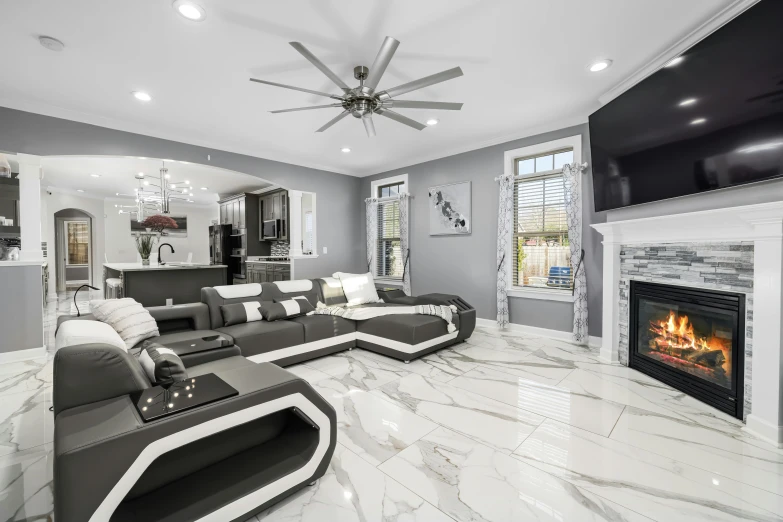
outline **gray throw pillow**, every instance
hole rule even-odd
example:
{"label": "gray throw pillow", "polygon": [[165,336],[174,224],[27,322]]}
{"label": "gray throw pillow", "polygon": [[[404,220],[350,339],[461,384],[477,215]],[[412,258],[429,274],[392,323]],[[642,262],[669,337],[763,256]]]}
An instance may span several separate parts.
{"label": "gray throw pillow", "polygon": [[154,384],[162,384],[185,380],[188,376],[183,363],[179,356],[172,350],[155,343],[150,344],[139,353],[139,362],[150,381]]}
{"label": "gray throw pillow", "polygon": [[294,296],[288,297],[277,298],[273,300],[276,303],[287,301],[293,299],[297,299],[306,298],[311,305],[315,307],[319,301],[318,293],[307,293],[298,296]]}
{"label": "gray throw pillow", "polygon": [[294,298],[277,302],[262,302],[259,309],[265,321],[273,321],[301,316],[306,314],[314,310],[313,306],[307,298],[303,296],[299,296]]}
{"label": "gray throw pillow", "polygon": [[248,301],[250,302],[237,303],[226,305],[221,305],[220,307],[224,322],[224,326],[228,326],[262,320],[262,316],[259,310],[261,303],[257,301]]}

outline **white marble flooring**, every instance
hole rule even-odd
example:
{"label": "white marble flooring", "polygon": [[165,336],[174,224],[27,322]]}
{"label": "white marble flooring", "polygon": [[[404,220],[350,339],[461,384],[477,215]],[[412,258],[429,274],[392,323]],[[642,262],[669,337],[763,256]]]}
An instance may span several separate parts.
{"label": "white marble flooring", "polygon": [[[595,352],[561,341],[480,327],[468,341],[407,364],[357,348],[288,368],[311,383],[337,410],[338,446],[324,478],[265,511],[250,521],[384,521],[415,522],[468,521],[474,522],[539,521],[783,521],[783,451],[747,435],[741,423],[646,376],[622,366],[602,364]],[[0,365],[0,521],[52,521],[51,453],[52,423],[50,411],[51,361],[47,360]],[[71,309],[62,301],[51,308]]]}

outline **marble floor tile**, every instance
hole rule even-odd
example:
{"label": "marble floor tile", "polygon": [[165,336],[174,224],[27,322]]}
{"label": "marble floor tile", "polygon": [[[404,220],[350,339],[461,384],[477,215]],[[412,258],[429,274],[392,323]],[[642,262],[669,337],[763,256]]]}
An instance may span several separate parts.
{"label": "marble floor tile", "polygon": [[506,522],[513,521],[577,521],[581,522],[600,521],[650,521],[643,516],[572,485],[566,481],[444,428],[439,428],[379,467],[379,469],[418,493],[427,501],[458,521]]}
{"label": "marble floor tile", "polygon": [[[556,384],[572,372],[574,368],[572,364],[563,365],[537,356],[533,352],[512,347],[500,348],[490,348],[483,346],[471,346],[455,350],[453,357],[467,364],[471,363],[483,367],[489,368],[520,377],[545,384]],[[447,354],[443,357],[452,357]]]}
{"label": "marble floor tile", "polygon": [[282,501],[259,515],[258,520],[265,522],[453,522],[453,520],[394,479],[386,475],[338,443],[334,455],[324,476],[318,480],[315,486],[307,487]]}
{"label": "marble floor tile", "polygon": [[476,365],[470,364],[462,364],[446,355],[453,352],[452,348],[446,348],[420,358],[413,360],[408,363],[366,350],[362,350],[362,352],[389,365],[394,366],[409,372],[442,382],[447,382],[473,368]]}
{"label": "marble floor tile", "polygon": [[775,448],[753,437],[743,430],[730,433],[677,417],[660,415],[636,408],[626,408],[612,433],[611,438],[699,468],[773,493],[783,494],[783,449]]}
{"label": "marble floor tile", "polygon": [[53,448],[51,444],[46,445],[0,457],[0,519],[4,522],[51,522],[53,518],[53,489],[52,485],[53,471]]}
{"label": "marble floor tile", "polygon": [[331,376],[319,370],[309,367],[304,364],[299,364],[287,367],[284,369],[300,377],[311,384],[313,384],[324,379],[331,378]]}
{"label": "marble floor tile", "polygon": [[39,390],[52,385],[53,379],[53,358],[50,356],[47,356],[29,360],[0,364],[0,397],[20,392]]}
{"label": "marble floor tile", "polygon": [[544,419],[543,417],[459,388],[422,377],[414,374],[372,390],[372,394],[390,401],[418,415],[506,453],[513,451]]}
{"label": "marble floor tile", "polygon": [[543,384],[481,366],[449,382],[452,386],[503,402],[512,406],[591,431],[608,437],[623,410],[623,405],[591,396],[578,393],[562,387]]}
{"label": "marble floor tile", "polygon": [[319,380],[313,387],[334,407],[337,415],[338,431],[338,442],[373,465],[377,466],[437,427],[435,423],[418,416],[390,402],[362,390],[350,387],[335,379]]}
{"label": "marble floor tile", "polygon": [[346,384],[364,390],[369,390],[411,374],[410,372],[388,364],[365,354],[358,350],[349,350],[303,363],[308,367],[316,369],[339,379]]}
{"label": "marble floor tile", "polygon": [[50,392],[51,388],[45,388],[38,390],[28,391],[5,395],[0,398],[0,455],[5,455],[49,443],[53,441],[54,424],[53,413],[47,409],[51,405]]}
{"label": "marble floor tile", "polygon": [[[780,520],[780,497],[728,479],[713,481],[714,474],[650,452],[567,425],[547,420],[515,451],[514,456],[540,469],[570,482],[576,486],[633,509],[661,522],[684,521],[733,521],[742,520],[767,521]],[[769,511],[770,506],[776,509],[776,513]]]}

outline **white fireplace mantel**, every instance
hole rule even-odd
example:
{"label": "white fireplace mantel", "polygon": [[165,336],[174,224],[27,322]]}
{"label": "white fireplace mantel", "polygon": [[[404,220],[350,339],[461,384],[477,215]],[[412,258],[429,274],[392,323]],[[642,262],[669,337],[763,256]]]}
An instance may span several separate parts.
{"label": "white fireplace mantel", "polygon": [[747,418],[747,429],[771,443],[783,448],[783,295],[783,202],[770,203],[595,224],[591,227],[603,235],[603,310],[601,358],[614,362],[619,360],[619,321],[620,251],[622,245],[686,243],[708,243],[738,241],[752,241],[754,245],[754,316],[752,372],[753,378],[753,395],[752,412]]}

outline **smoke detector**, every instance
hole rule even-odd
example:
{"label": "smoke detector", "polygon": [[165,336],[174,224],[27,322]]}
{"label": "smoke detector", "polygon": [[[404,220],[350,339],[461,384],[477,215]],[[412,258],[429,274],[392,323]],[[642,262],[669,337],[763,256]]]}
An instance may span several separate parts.
{"label": "smoke detector", "polygon": [[45,48],[51,51],[57,52],[61,52],[64,48],[64,44],[60,41],[54,38],[46,36],[41,36],[38,38],[40,44]]}

